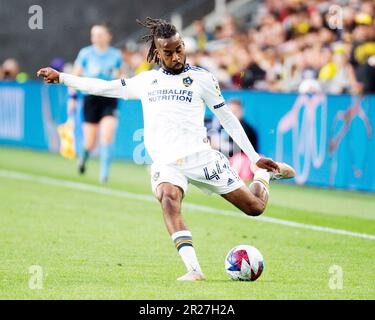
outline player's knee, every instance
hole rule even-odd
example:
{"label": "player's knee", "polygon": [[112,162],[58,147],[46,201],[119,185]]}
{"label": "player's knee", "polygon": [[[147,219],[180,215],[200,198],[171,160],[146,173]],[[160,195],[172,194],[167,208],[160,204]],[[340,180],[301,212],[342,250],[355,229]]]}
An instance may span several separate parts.
{"label": "player's knee", "polygon": [[95,149],[96,145],[96,143],[94,142],[90,142],[85,144],[85,149],[91,152]]}
{"label": "player's knee", "polygon": [[[178,189],[174,188],[161,188],[158,193],[157,197],[163,208],[170,209],[178,208],[180,203],[180,193]],[[169,211],[171,210],[166,210]]]}
{"label": "player's knee", "polygon": [[246,215],[253,216],[258,216],[260,215],[264,212],[265,208],[265,204],[263,201],[259,200],[258,201],[249,203],[246,207],[244,211]]}
{"label": "player's knee", "polygon": [[168,192],[170,191],[163,193],[161,198],[161,202],[163,203],[167,203],[173,205],[171,204],[178,203],[178,196],[176,191]]}
{"label": "player's knee", "polygon": [[263,202],[259,201],[253,213],[253,216],[258,216],[262,214],[265,210],[265,204]]}

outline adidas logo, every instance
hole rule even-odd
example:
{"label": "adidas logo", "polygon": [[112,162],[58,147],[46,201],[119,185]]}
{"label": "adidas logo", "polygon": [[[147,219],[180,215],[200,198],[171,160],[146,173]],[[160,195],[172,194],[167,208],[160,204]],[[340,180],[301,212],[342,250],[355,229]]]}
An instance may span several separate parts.
{"label": "adidas logo", "polygon": [[233,182],[234,184],[234,179],[233,181],[230,177],[227,182],[227,186],[230,186]]}
{"label": "adidas logo", "polygon": [[157,79],[156,79],[152,81],[151,84],[152,85],[157,85],[158,83]]}

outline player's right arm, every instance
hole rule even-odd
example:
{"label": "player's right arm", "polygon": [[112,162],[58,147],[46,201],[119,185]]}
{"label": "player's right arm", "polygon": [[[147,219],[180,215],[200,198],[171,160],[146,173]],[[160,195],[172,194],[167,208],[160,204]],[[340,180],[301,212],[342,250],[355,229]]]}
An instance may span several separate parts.
{"label": "player's right arm", "polygon": [[108,81],[92,78],[80,77],[69,74],[59,72],[49,67],[40,69],[37,73],[37,76],[43,77],[45,82],[50,83],[62,83],[71,88],[85,92],[89,94],[94,95],[114,98],[133,99],[138,99],[138,95],[136,90],[131,90],[127,84],[130,79],[125,80],[123,79]]}

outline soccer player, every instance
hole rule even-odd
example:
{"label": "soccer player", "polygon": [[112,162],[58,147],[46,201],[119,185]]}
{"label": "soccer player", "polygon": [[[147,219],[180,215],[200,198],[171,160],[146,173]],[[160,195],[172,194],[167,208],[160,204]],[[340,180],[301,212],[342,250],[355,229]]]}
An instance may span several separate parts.
{"label": "soccer player", "polygon": [[[110,97],[102,97],[88,94],[83,97],[83,135],[84,141],[78,164],[78,170],[80,174],[84,174],[86,169],[86,164],[90,154],[96,146],[98,134],[100,128],[100,183],[106,183],[109,177],[111,161],[111,149],[117,124],[116,111],[118,102],[117,99]],[[92,45],[81,49],[75,61],[73,73],[78,76],[92,77],[104,80],[112,80],[121,77],[123,63],[120,51],[115,48],[110,46],[112,36],[108,24],[96,24],[91,29],[91,39]],[[73,89],[70,93],[70,98],[68,102],[68,111],[71,115],[76,105],[77,94]]]}
{"label": "soccer player", "polygon": [[[60,83],[96,95],[128,99],[140,99],[143,107],[145,145],[153,161],[151,172],[151,183],[153,192],[161,204],[167,229],[187,269],[187,273],[177,279],[183,281],[203,280],[204,276],[198,261],[193,245],[192,236],[181,214],[181,204],[190,182],[205,191],[218,194],[248,215],[259,216],[264,210],[268,199],[270,179],[292,178],[295,173],[293,169],[284,163],[276,163],[268,158],[261,158],[252,146],[238,120],[226,105],[215,77],[207,71],[187,64],[183,39],[174,26],[165,20],[148,18],[139,24],[151,30],[149,34],[143,38],[151,43],[147,59],[160,65],[160,69],[143,72],[132,78],[109,81],[79,77],[58,72],[50,68],[39,69],[38,74],[48,83]],[[224,128],[252,162],[255,172],[254,181],[247,187],[230,166],[226,157],[219,152],[212,149],[209,145],[204,124],[205,104],[209,107],[219,119]]]}

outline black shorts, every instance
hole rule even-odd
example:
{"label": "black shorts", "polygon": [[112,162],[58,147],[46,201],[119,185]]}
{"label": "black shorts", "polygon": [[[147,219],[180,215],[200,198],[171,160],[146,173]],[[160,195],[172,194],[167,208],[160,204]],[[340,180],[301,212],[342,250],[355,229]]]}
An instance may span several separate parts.
{"label": "black shorts", "polygon": [[92,123],[96,124],[99,123],[102,118],[106,116],[112,116],[117,117],[117,108],[118,102],[116,98],[110,98],[90,95],[84,96],[83,112],[84,118],[84,122]]}

